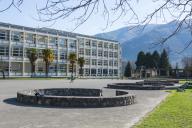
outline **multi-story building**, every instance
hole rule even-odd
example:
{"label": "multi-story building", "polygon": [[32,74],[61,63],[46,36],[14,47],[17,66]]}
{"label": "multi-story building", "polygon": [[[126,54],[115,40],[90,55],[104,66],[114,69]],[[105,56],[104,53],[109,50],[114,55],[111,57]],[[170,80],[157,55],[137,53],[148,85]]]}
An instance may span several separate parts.
{"label": "multi-story building", "polygon": [[[83,76],[87,78],[119,78],[121,73],[121,65],[120,61],[121,57],[121,52],[119,43],[116,41],[99,38],[93,36],[89,36],[75,33],[67,32],[53,29],[45,28],[33,28],[4,23],[0,23],[0,70],[4,70],[6,76],[13,77],[27,77],[31,76],[31,68],[29,60],[27,57],[27,48],[36,48],[38,52],[38,59],[36,62],[36,70],[35,72],[36,76],[45,76],[45,65],[42,58],[42,50],[46,48],[51,48],[54,52],[54,60],[51,64],[49,70],[49,76],[56,77],[68,77],[71,75],[71,71],[70,64],[68,60],[68,56],[70,52],[75,52],[77,55],[77,57],[84,57],[85,61]],[[76,63],[75,71],[75,75],[78,76],[79,72],[79,67]]]}

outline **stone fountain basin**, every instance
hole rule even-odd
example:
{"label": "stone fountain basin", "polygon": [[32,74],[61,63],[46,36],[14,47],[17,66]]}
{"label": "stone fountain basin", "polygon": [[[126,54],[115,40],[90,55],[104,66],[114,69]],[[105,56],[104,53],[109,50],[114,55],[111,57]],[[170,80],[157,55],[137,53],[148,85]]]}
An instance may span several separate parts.
{"label": "stone fountain basin", "polygon": [[17,102],[29,105],[37,105],[46,106],[65,107],[107,107],[124,106],[129,105],[135,103],[135,100],[136,96],[134,95],[129,94],[128,91],[122,90],[115,90],[115,92],[114,96],[103,96],[102,91],[103,93],[102,89],[97,89],[77,88],[50,88],[48,89],[40,89],[28,90],[18,91],[17,94]]}

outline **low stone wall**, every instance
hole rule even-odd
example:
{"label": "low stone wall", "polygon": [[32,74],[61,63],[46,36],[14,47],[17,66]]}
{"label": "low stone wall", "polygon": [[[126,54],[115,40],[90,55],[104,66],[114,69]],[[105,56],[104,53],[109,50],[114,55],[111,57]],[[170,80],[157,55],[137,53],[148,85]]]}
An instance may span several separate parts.
{"label": "low stone wall", "polygon": [[113,84],[109,84],[108,83],[107,88],[115,89],[119,89],[132,90],[160,90],[165,89],[165,86],[163,85],[154,85],[156,86],[148,85],[144,85],[140,83],[111,83]]}
{"label": "low stone wall", "polygon": [[[116,91],[116,96],[108,97],[100,96],[102,91],[99,89],[87,89],[67,88],[63,88],[61,89],[48,89],[30,90],[26,90],[17,92],[17,102],[26,104],[31,105],[43,105],[47,106],[66,107],[109,107],[122,106],[129,105],[135,103],[135,95],[129,95],[127,91],[117,90]],[[63,91],[63,95],[62,93]]]}
{"label": "low stone wall", "polygon": [[74,88],[51,88],[49,89],[39,89],[38,92],[42,95],[46,95],[61,96],[100,96],[102,92],[101,89],[90,89]]}

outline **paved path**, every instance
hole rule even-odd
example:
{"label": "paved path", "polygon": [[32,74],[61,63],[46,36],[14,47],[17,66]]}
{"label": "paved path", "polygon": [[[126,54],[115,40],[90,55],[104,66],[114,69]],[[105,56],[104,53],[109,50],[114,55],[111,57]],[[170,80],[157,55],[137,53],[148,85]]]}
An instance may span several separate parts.
{"label": "paved path", "polygon": [[95,80],[97,79],[91,80],[77,80],[73,83],[69,83],[69,81],[65,80],[0,80],[0,128],[128,128],[141,119],[144,115],[152,110],[156,106],[166,97],[168,93],[161,91],[129,91],[137,95],[137,104],[122,107],[100,108],[77,109],[77,108],[70,109],[62,108],[46,108],[42,107],[22,106],[16,103],[14,99],[10,99],[16,97],[16,92],[19,90],[38,88],[63,87],[77,87],[100,88],[105,87],[107,83],[120,82],[132,82],[134,81],[122,80]]}

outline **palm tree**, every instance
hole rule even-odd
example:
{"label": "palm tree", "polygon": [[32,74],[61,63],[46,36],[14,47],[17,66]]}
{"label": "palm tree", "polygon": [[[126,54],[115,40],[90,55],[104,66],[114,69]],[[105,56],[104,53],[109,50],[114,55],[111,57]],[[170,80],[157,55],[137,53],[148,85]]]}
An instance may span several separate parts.
{"label": "palm tree", "polygon": [[83,76],[83,67],[85,63],[85,61],[83,57],[79,57],[81,58],[78,58],[78,63],[80,67],[80,75]]}
{"label": "palm tree", "polygon": [[43,59],[45,63],[46,69],[46,77],[48,77],[49,70],[49,66],[52,61],[53,63],[54,58],[54,54],[52,50],[50,49],[44,49],[42,53],[43,55]]}
{"label": "palm tree", "polygon": [[31,48],[27,49],[27,57],[28,57],[31,64],[31,77],[33,77],[35,73],[35,63],[38,58],[37,50],[34,48]]}
{"label": "palm tree", "polygon": [[77,59],[76,53],[72,52],[74,53],[70,53],[68,59],[69,60],[72,67],[71,82],[73,79],[74,64],[76,63]]}

